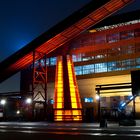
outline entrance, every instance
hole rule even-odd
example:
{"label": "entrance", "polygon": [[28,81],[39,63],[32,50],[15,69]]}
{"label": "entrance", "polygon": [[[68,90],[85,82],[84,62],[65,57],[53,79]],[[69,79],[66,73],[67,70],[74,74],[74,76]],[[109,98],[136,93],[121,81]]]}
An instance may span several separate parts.
{"label": "entrance", "polygon": [[114,84],[100,85],[96,85],[96,91],[97,93],[100,97],[100,99],[98,103],[98,117],[101,119],[105,119],[113,121],[118,121],[119,117],[123,114],[127,117],[131,117],[134,116],[135,112],[135,103],[133,99],[132,100],[133,95],[132,94],[131,83],[117,83],[119,84]]}

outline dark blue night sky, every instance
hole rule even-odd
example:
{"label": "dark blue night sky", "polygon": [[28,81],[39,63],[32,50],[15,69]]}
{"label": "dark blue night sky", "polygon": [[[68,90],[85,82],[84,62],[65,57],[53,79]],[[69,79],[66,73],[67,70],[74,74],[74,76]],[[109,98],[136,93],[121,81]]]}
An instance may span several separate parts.
{"label": "dark blue night sky", "polygon": [[[69,15],[73,12],[80,8],[91,0],[0,0],[0,61],[4,60],[4,59],[18,50],[24,46],[42,33],[44,32],[57,23]],[[14,77],[14,85],[13,82],[11,82],[13,78],[10,79],[6,85],[4,81],[4,83],[0,84],[0,92],[7,91],[12,91],[19,90],[19,78]],[[140,0],[135,0],[132,4],[121,10],[121,12],[128,12],[126,11],[134,10],[140,8]]]}
{"label": "dark blue night sky", "polygon": [[29,42],[44,32],[52,26],[66,17],[74,11],[78,9],[82,6],[89,2],[91,0],[0,0],[0,29],[0,61],[1,61],[11,54],[27,44]]}

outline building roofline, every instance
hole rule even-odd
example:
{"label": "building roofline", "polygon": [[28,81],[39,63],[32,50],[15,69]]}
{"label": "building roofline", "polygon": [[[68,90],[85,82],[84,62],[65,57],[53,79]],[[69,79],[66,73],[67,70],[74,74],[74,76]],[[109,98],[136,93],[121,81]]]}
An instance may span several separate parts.
{"label": "building roofline", "polygon": [[112,16],[108,17],[101,22],[98,23],[89,29],[89,30],[102,27],[105,26],[107,26],[117,24],[131,21],[135,20],[140,19],[140,13],[139,15],[140,11],[140,10],[136,10],[134,11],[123,13],[122,13]]}

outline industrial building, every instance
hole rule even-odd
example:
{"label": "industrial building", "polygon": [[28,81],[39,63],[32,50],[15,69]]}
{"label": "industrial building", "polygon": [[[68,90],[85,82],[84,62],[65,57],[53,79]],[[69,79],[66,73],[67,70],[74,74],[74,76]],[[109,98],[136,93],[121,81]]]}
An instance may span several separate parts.
{"label": "industrial building", "polygon": [[[48,75],[47,91],[47,101],[53,104],[55,89],[55,77],[58,54],[62,56],[67,54],[71,56],[74,63],[74,67],[81,99],[83,108],[83,112],[86,117],[86,111],[92,116],[91,118],[98,121],[99,109],[99,99],[97,99],[97,89],[100,89],[100,111],[107,114],[110,120],[118,117],[117,110],[120,103],[128,101],[132,97],[131,80],[131,71],[138,70],[140,67],[140,20],[138,15],[139,11],[134,11],[132,12],[113,16],[105,20],[98,25],[95,26],[84,32],[69,42],[65,48],[65,49],[58,48],[57,50],[49,55],[46,60],[47,66]],[[23,91],[25,91],[25,86],[30,92],[31,79],[29,83],[27,82],[30,76],[32,78],[30,68],[22,71],[21,74],[21,86]],[[139,96],[135,98],[135,102],[131,102],[127,105],[126,109],[128,114],[135,112],[135,117],[139,118],[140,108],[139,109],[140,101]],[[108,87],[107,89],[103,89],[98,87]],[[111,88],[114,87],[119,87],[119,88]],[[134,108],[134,103],[135,105],[135,111]]]}
{"label": "industrial building", "polygon": [[[18,71],[21,71],[21,93],[22,97],[30,97],[33,101],[31,108],[32,115],[38,120],[43,118],[56,121],[96,121],[103,117],[107,118],[109,120],[117,120],[119,116],[118,110],[124,107],[125,115],[139,118],[140,108],[139,109],[140,102],[140,98],[133,93],[132,88],[131,71],[139,70],[140,66],[140,22],[139,11],[133,11],[129,13],[120,14],[109,17],[110,15],[130,2],[129,0],[107,0],[103,2],[91,2],[81,10],[71,16],[30,43],[18,52],[6,60],[0,65],[3,69],[1,70],[0,81],[1,82]],[[95,3],[94,7],[90,6]]]}

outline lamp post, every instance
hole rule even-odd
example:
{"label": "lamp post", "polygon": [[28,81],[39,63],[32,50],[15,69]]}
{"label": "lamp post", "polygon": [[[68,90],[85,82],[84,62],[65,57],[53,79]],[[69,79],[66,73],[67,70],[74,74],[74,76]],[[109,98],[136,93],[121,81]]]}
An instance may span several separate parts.
{"label": "lamp post", "polygon": [[29,97],[25,99],[26,109],[26,119],[28,120],[32,120],[33,118],[33,110],[32,112],[33,106],[32,108],[33,104],[32,104],[33,102],[32,98]]}
{"label": "lamp post", "polygon": [[26,104],[31,104],[32,103],[32,99],[31,98],[27,98],[26,100]]}
{"label": "lamp post", "polygon": [[1,106],[2,104],[3,112],[3,118],[5,121],[6,116],[5,112],[6,114],[5,109],[6,100],[5,99],[1,99],[0,102]]}
{"label": "lamp post", "polygon": [[98,90],[95,96],[95,98],[98,103],[98,121],[100,121],[100,92]]}

